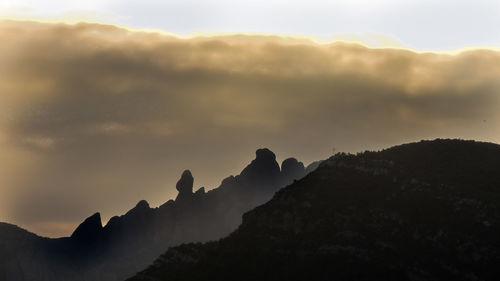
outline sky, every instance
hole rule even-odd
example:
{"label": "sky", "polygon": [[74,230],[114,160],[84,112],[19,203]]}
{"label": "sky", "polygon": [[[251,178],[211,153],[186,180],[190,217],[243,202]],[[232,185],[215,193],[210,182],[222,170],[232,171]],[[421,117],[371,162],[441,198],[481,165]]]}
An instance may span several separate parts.
{"label": "sky", "polygon": [[[0,34],[0,220],[16,224],[41,235],[53,237],[69,235],[83,219],[99,210],[105,222],[112,216],[124,213],[143,198],[155,207],[176,196],[175,184],[184,169],[190,169],[195,179],[195,189],[202,186],[210,189],[218,186],[224,177],[238,174],[255,156],[255,149],[268,146],[280,160],[293,156],[306,164],[329,156],[334,151],[355,152],[437,137],[474,139],[500,143],[500,53],[498,49],[498,4],[486,1],[460,2],[447,3],[384,1],[384,5],[356,1],[328,4],[317,2],[237,2],[180,2],[74,1],[71,6],[64,1],[45,1],[43,6],[35,2],[3,2],[0,8]],[[348,37],[365,45],[332,40],[330,36]],[[464,48],[469,50],[457,52],[443,52]],[[464,24],[464,15],[472,17]]]}
{"label": "sky", "polygon": [[324,41],[339,39],[362,42],[372,46],[408,47],[417,50],[450,50],[480,46],[500,48],[500,1],[496,0],[351,0],[332,1],[312,0],[307,1],[291,0],[209,0],[205,1],[193,0],[80,0],[76,1],[58,0],[0,0],[0,18],[22,18],[44,20],[63,20],[73,22],[81,20],[107,23],[142,29],[158,29],[182,35],[189,35],[203,33],[267,33],[309,36]]}

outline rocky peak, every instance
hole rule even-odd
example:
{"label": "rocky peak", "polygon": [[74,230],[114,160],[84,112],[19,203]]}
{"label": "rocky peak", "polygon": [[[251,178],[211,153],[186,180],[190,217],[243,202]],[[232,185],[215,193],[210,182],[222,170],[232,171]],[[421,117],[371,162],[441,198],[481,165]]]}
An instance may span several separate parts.
{"label": "rocky peak", "polygon": [[305,174],[305,168],[303,163],[294,158],[287,158],[282,162],[281,169],[281,173],[282,183],[283,185],[287,185],[293,182],[293,180],[302,178]]}
{"label": "rocky peak", "polygon": [[236,182],[236,178],[235,177],[231,175],[232,176],[226,177],[226,178],[222,180],[221,185],[222,186],[228,186],[234,184]]}
{"label": "rocky peak", "polygon": [[254,160],[258,160],[265,161],[265,160],[270,161],[277,159],[276,158],[275,154],[270,150],[267,148],[261,148],[256,151],[256,159]]}
{"label": "rocky peak", "polygon": [[266,148],[256,150],[256,158],[241,172],[240,176],[242,180],[252,184],[276,185],[280,174],[280,167],[276,161],[276,157],[273,152]]}
{"label": "rocky peak", "polygon": [[149,203],[145,200],[142,200],[140,201],[136,204],[135,209],[140,209],[138,210],[145,209],[150,209]]}
{"label": "rocky peak", "polygon": [[135,207],[129,210],[125,215],[121,217],[122,223],[136,225],[139,223],[143,223],[148,217],[153,210],[153,209],[150,208],[149,204],[146,200],[142,200],[137,203]]}
{"label": "rocky peak", "polygon": [[292,157],[293,158],[288,158],[283,161],[281,166],[282,172],[283,173],[288,173],[301,172],[305,171],[305,168],[303,163]]}
{"label": "rocky peak", "polygon": [[200,195],[207,193],[205,191],[205,187],[200,187],[195,193],[195,194]]}
{"label": "rocky peak", "polygon": [[149,203],[145,200],[142,200],[138,202],[135,207],[128,211],[125,215],[126,216],[130,216],[130,215],[134,216],[138,215],[143,214],[149,211],[150,209]]}
{"label": "rocky peak", "polygon": [[102,226],[101,218],[100,213],[96,213],[84,220],[75,230],[71,236],[72,239],[81,240],[92,240],[94,239],[100,234],[103,227]]}
{"label": "rocky peak", "polygon": [[176,185],[176,189],[179,191],[178,195],[176,199],[176,201],[181,201],[192,197],[193,193],[193,187],[194,179],[190,171],[191,170],[185,170],[182,174],[180,179],[179,180]]}

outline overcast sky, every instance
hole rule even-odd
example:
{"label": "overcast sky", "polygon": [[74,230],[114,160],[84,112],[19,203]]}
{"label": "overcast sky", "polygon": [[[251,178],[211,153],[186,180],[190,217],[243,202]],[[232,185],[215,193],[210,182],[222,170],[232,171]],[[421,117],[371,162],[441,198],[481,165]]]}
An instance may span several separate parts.
{"label": "overcast sky", "polygon": [[72,21],[85,20],[117,24],[137,28],[153,28],[184,35],[203,32],[215,33],[230,32],[272,33],[313,36],[321,40],[344,39],[361,41],[372,46],[404,46],[419,50],[447,50],[477,46],[500,47],[500,1],[496,0],[356,0],[329,1],[313,0],[304,1],[290,0],[157,0],[80,0],[76,1],[58,0],[0,0],[0,17],[57,20],[63,19]]}
{"label": "overcast sky", "polygon": [[[332,150],[353,152],[369,149],[378,149],[406,142],[440,137],[461,138],[500,142],[500,53],[492,47],[500,46],[498,1],[350,1],[330,3],[317,1],[136,1],[47,1],[0,1],[0,16],[12,19],[0,23],[0,220],[17,224],[39,234],[54,237],[69,234],[86,217],[99,211],[105,219],[124,213],[143,198],[155,207],[176,196],[175,183],[184,169],[192,169],[196,187],[215,188],[224,177],[238,173],[253,159],[256,148],[267,147],[275,152],[279,160],[293,156],[306,163],[331,156]],[[325,44],[302,38],[312,36],[327,41],[333,38],[360,40],[370,46],[404,46],[419,50],[434,50],[426,53],[403,49],[367,48],[361,45],[338,42]],[[204,37],[184,37],[134,30],[155,29],[182,35],[207,32]],[[435,51],[484,46],[453,55]],[[119,25],[81,23],[66,25],[63,20],[75,23],[82,19]],[[254,35],[214,35],[225,33],[250,32]],[[267,36],[263,34],[288,34],[292,37]]]}

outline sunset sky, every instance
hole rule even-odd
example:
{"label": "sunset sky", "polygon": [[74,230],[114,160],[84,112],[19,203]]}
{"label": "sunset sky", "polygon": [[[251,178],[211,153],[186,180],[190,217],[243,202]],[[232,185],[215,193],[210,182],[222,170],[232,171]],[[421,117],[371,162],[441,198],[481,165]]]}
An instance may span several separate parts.
{"label": "sunset sky", "polygon": [[192,169],[196,187],[215,188],[224,177],[238,173],[253,159],[256,148],[267,147],[276,153],[279,160],[293,156],[306,163],[328,157],[333,150],[354,152],[369,149],[378,149],[404,142],[440,137],[455,137],[500,143],[500,5],[498,1],[338,1],[334,4],[324,1],[87,1],[22,1],[0,1],[0,135],[0,220],[16,224],[42,235],[55,236],[68,235],[86,217],[99,210],[105,219],[124,213],[144,198],[154,207],[176,196],[175,183],[184,169]]}

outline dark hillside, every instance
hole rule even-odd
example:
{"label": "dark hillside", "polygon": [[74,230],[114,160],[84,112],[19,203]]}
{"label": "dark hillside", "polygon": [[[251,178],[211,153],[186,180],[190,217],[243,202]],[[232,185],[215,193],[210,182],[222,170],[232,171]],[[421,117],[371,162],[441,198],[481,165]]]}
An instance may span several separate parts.
{"label": "dark hillside", "polygon": [[500,274],[500,154],[500,146],[495,144],[456,140],[436,140],[402,145],[378,152],[367,152],[356,155],[338,154],[323,162],[317,170],[277,193],[271,201],[245,214],[242,225],[226,239],[206,244],[188,244],[170,249],[151,266],[130,280],[500,280]]}

